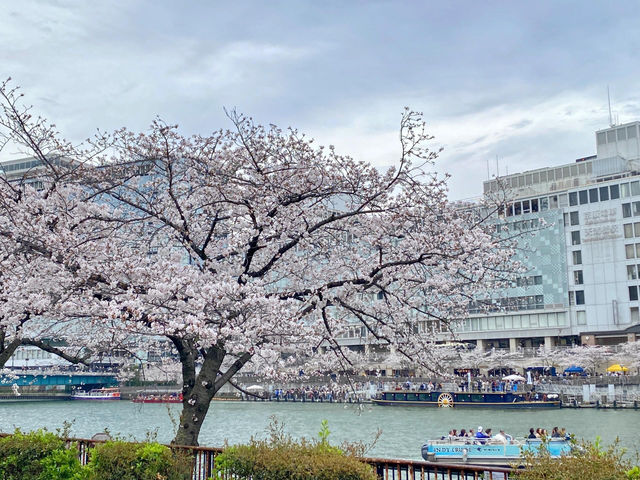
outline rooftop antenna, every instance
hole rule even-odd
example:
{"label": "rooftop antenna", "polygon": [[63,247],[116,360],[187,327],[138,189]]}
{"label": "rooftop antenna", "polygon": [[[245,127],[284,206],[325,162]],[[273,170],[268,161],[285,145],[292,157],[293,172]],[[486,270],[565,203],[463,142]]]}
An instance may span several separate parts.
{"label": "rooftop antenna", "polygon": [[487,157],[486,161],[487,171],[487,181],[491,180],[490,179],[490,174],[489,161]]}
{"label": "rooftop antenna", "polygon": [[611,127],[615,126],[614,125],[612,117],[611,105],[610,94],[609,85],[607,85],[608,106],[609,114],[609,126]]}
{"label": "rooftop antenna", "polygon": [[499,174],[499,164],[498,155],[496,155],[496,177],[497,177],[501,176]]}

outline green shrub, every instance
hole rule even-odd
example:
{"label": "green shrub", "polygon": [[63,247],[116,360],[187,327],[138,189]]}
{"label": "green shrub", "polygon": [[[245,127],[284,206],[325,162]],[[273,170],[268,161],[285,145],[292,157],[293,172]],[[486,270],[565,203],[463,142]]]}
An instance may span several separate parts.
{"label": "green shrub", "polygon": [[600,439],[593,443],[585,442],[575,446],[572,455],[556,458],[552,458],[546,449],[540,449],[539,455],[526,455],[525,462],[529,467],[517,473],[516,480],[633,480],[638,477],[638,467],[632,468],[631,462],[624,457],[624,451],[618,448],[617,443],[605,448],[600,445]]}
{"label": "green shrub", "polygon": [[346,444],[339,448],[328,443],[329,432],[328,423],[323,421],[318,440],[310,441],[303,439],[297,442],[284,433],[282,425],[274,417],[269,428],[269,440],[261,441],[253,439],[249,444],[229,447],[215,459],[215,478],[222,479],[231,477],[239,479],[266,480],[373,480],[377,479],[372,467],[360,461],[356,455],[362,454],[367,446],[360,444]]}
{"label": "green shrub", "polygon": [[136,444],[119,441],[112,441],[97,446],[90,452],[90,461],[88,465],[88,480],[191,480],[192,458],[184,453],[174,453],[168,447],[155,443]]}
{"label": "green shrub", "polygon": [[0,439],[0,477],[4,480],[80,480],[84,478],[81,466],[77,457],[77,451],[74,444],[68,450],[65,441],[53,433],[42,430],[26,433],[16,430],[14,434]]}
{"label": "green shrub", "polygon": [[321,445],[312,445],[305,442],[274,446],[264,442],[254,441],[247,445],[228,447],[224,452],[216,457],[215,464],[215,470],[217,478],[225,478],[230,474],[239,479],[282,480],[376,480],[376,475],[370,466],[361,462],[355,457],[345,455],[333,448],[327,448]]}
{"label": "green shrub", "polygon": [[61,450],[56,450],[41,460],[42,472],[37,480],[86,480],[86,469],[80,463],[78,457],[78,453],[75,443],[70,448]]}

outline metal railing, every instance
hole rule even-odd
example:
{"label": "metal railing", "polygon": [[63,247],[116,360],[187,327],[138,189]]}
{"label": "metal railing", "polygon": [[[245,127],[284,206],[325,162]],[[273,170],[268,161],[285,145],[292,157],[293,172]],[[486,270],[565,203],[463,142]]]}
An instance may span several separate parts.
{"label": "metal railing", "polygon": [[[360,460],[372,466],[380,480],[508,480],[514,471],[513,469],[490,466],[458,465],[437,463],[433,462],[377,458],[361,458]],[[223,448],[187,446],[165,445],[174,451],[185,453],[192,456],[194,463],[193,480],[207,480],[213,476],[216,456],[223,452]],[[76,438],[66,438],[67,446],[75,444],[78,450],[78,457],[82,465],[86,465],[90,459],[90,450],[98,444],[104,443],[104,440],[99,440]],[[10,434],[0,433],[0,438],[10,436]],[[234,477],[223,475],[225,479]]]}
{"label": "metal railing", "polygon": [[376,458],[361,458],[363,462],[370,464],[374,469],[379,479],[384,480],[498,480],[508,480],[514,471],[514,469],[491,466],[455,465],[421,461],[399,460]]}

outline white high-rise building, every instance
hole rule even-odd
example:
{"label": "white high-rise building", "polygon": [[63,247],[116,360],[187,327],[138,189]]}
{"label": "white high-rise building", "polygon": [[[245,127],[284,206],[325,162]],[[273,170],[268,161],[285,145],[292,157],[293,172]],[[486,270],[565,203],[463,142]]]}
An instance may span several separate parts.
{"label": "white high-rise building", "polygon": [[505,176],[484,182],[484,194],[489,195],[505,190],[511,200],[497,225],[507,224],[511,232],[539,229],[534,236],[524,236],[521,259],[531,270],[512,288],[508,289],[496,303],[495,312],[473,314],[458,330],[462,340],[475,340],[480,347],[518,348],[568,344],[611,345],[640,338],[640,121],[596,131],[597,155],[579,159],[572,163]]}

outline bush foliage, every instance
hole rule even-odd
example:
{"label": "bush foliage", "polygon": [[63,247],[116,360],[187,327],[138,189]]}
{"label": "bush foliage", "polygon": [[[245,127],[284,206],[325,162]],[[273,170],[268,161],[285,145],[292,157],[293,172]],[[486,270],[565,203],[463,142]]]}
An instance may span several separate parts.
{"label": "bush foliage", "polygon": [[172,452],[168,447],[155,443],[147,443],[137,444],[120,441],[111,441],[97,446],[91,451],[89,464],[87,466],[87,480],[191,480],[192,460],[188,455]]}
{"label": "bush foliage", "polygon": [[65,441],[53,433],[42,430],[26,433],[16,430],[14,434],[0,439],[0,478],[4,480],[83,480],[82,470],[74,444],[68,449]]}
{"label": "bush foliage", "polygon": [[576,444],[571,455],[558,458],[552,458],[547,450],[541,447],[539,455],[528,455],[524,463],[530,467],[519,472],[516,476],[517,480],[640,480],[640,470],[637,466],[633,467],[631,461],[625,457],[624,450],[619,449],[617,443],[605,448],[601,446],[599,438],[594,443],[586,442]]}
{"label": "bush foliage", "polygon": [[0,439],[0,480],[191,480],[192,458],[184,453],[174,453],[168,447],[155,443],[129,443],[121,441],[108,442],[97,446],[90,451],[90,463],[86,466],[82,466],[78,458],[78,452],[76,444],[67,445],[66,441],[56,434],[42,430],[26,433],[17,430],[14,434]]}
{"label": "bush foliage", "polygon": [[327,421],[323,421],[318,440],[309,441],[305,439],[294,441],[290,436],[283,434],[281,426],[276,420],[272,419],[269,440],[260,440],[252,439],[248,445],[240,445],[228,447],[215,459],[215,477],[221,479],[231,477],[239,479],[282,480],[374,480],[378,479],[372,467],[360,461],[355,455],[362,452],[361,445],[344,445],[340,448],[329,444],[328,439],[329,433]]}
{"label": "bush foliage", "polygon": [[278,480],[376,480],[377,478],[372,468],[368,465],[363,463],[356,458],[331,449],[327,449],[319,445],[313,445],[305,442],[277,445],[271,445],[267,442],[254,440],[248,445],[233,446],[228,448],[216,458],[216,473],[219,478],[223,478],[227,475],[232,475],[236,478],[245,479]]}

